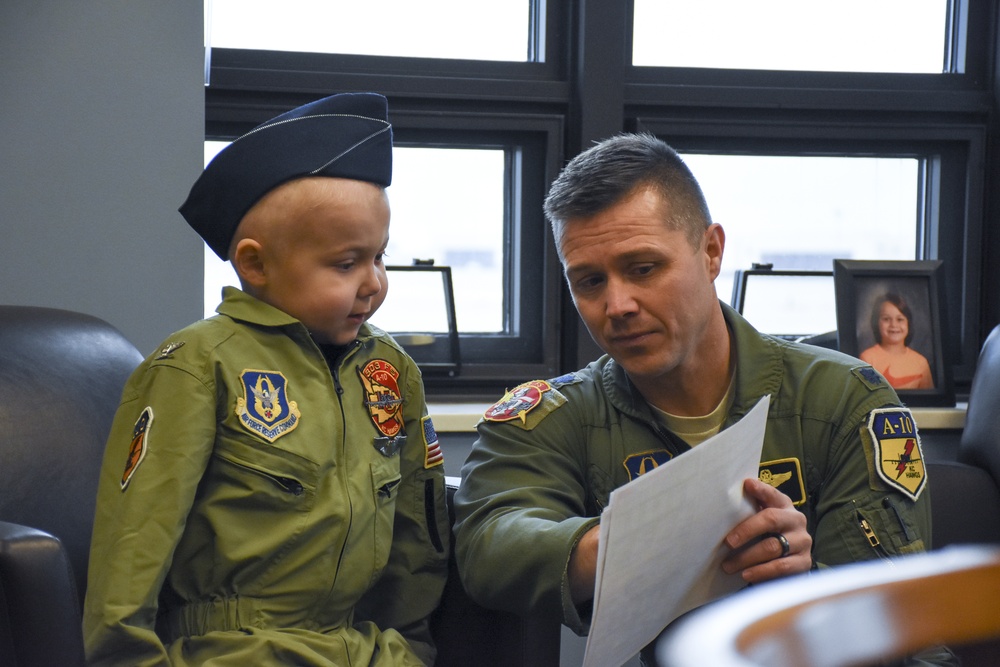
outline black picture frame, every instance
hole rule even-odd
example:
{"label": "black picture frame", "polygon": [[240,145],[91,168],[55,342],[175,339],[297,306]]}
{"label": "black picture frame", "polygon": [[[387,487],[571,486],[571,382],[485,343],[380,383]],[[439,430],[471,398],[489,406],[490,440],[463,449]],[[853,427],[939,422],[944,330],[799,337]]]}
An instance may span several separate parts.
{"label": "black picture frame", "polygon": [[[841,351],[872,363],[895,389],[904,403],[910,406],[951,406],[955,404],[951,365],[945,357],[943,341],[946,335],[946,324],[942,318],[943,277],[942,260],[902,260],[888,261],[835,259],[833,268],[838,330],[838,346]],[[883,307],[897,314],[908,312],[906,345],[908,358],[891,361],[885,347],[880,344],[877,328],[878,314]],[[911,351],[925,358],[930,369],[931,387],[919,379],[919,360],[914,358]],[[897,372],[893,374],[892,363],[896,363]],[[884,306],[887,300],[896,308]]]}

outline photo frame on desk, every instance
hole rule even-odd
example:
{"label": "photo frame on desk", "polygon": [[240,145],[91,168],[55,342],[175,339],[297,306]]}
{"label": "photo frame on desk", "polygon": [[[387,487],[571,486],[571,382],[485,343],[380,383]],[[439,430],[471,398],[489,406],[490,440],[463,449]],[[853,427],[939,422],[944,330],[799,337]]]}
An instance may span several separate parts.
{"label": "photo frame on desk", "polygon": [[942,305],[942,262],[938,260],[886,261],[836,259],[833,264],[838,330],[838,346],[841,351],[864,360],[876,368],[896,390],[903,402],[909,406],[953,406],[954,402],[951,367],[944,355],[945,324]]}

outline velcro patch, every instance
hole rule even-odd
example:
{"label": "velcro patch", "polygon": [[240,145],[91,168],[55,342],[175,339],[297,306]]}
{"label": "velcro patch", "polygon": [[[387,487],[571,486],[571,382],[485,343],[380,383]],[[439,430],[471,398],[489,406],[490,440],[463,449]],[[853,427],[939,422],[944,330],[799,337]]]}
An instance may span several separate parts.
{"label": "velcro patch", "polygon": [[859,366],[852,369],[852,373],[861,380],[864,385],[871,391],[887,386],[887,383],[881,374],[871,366]]}
{"label": "velcro patch", "polygon": [[777,489],[789,497],[796,506],[803,504],[807,500],[800,462],[797,458],[787,458],[772,461],[761,462],[759,466],[759,480]]}
{"label": "velcro patch", "polygon": [[918,432],[910,411],[904,408],[887,408],[873,410],[869,416],[867,429],[873,443],[875,470],[879,478],[885,483],[913,500],[918,498],[926,484],[926,475]]}
{"label": "velcro patch", "polygon": [[544,393],[552,389],[551,385],[547,382],[542,380],[534,380],[522,384],[506,392],[502,398],[485,412],[484,419],[488,421],[503,422],[518,419],[525,423],[527,413],[539,404]]}
{"label": "velcro patch", "polygon": [[623,462],[623,466],[625,467],[631,481],[669,461],[672,457],[671,453],[665,450],[654,450],[628,456]]}
{"label": "velcro patch", "polygon": [[150,430],[153,419],[153,412],[151,406],[147,406],[141,413],[134,426],[127,459],[120,483],[122,491],[126,490],[133,476],[146,455]]}
{"label": "velcro patch", "polygon": [[396,437],[403,428],[402,409],[403,399],[398,385],[399,371],[388,361],[380,359],[372,359],[362,368],[357,369],[365,394],[364,404],[377,430],[384,436],[390,438]]}
{"label": "velcro patch", "polygon": [[582,380],[576,374],[571,372],[552,379],[547,380],[550,386],[557,389],[564,386],[580,382]]}
{"label": "velcro patch", "polygon": [[425,447],[425,459],[424,466],[426,470],[444,463],[444,457],[430,416],[426,416],[421,419],[422,430]]}
{"label": "velcro patch", "polygon": [[265,371],[246,369],[240,375],[245,397],[237,398],[235,412],[241,423],[246,429],[272,443],[296,428],[301,416],[295,401],[287,400],[287,381],[282,373],[274,371]]}

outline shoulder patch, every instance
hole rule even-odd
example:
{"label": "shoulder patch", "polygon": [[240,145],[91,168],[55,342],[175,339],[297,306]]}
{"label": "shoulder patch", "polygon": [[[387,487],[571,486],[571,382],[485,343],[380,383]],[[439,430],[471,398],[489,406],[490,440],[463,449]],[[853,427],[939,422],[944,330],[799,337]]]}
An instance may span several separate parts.
{"label": "shoulder patch", "polygon": [[525,423],[527,413],[539,404],[544,393],[553,388],[548,382],[541,380],[534,380],[522,384],[506,392],[503,397],[485,412],[484,419],[488,421],[503,422],[518,419]]}
{"label": "shoulder patch", "polygon": [[444,464],[444,459],[443,454],[430,416],[426,416],[421,419],[422,432],[425,448],[425,453],[424,468],[427,469]]}
{"label": "shoulder patch", "polygon": [[281,372],[245,369],[240,376],[245,396],[237,399],[235,412],[244,428],[262,437],[272,443],[296,428],[301,416],[296,402],[288,400],[287,391],[288,381]]}
{"label": "shoulder patch", "polygon": [[919,436],[915,423],[909,410],[904,408],[885,408],[873,410],[869,415],[867,426],[874,450],[873,462],[876,474],[881,481],[915,501],[926,485],[926,475]]}
{"label": "shoulder patch", "polygon": [[134,426],[127,459],[120,483],[122,491],[126,490],[133,476],[146,455],[149,435],[153,419],[153,412],[151,406],[147,406],[141,413]]}
{"label": "shoulder patch", "polygon": [[631,481],[648,472],[649,472],[672,459],[672,454],[665,450],[654,450],[628,456],[622,463],[625,468]]}
{"label": "shoulder patch", "polygon": [[806,495],[800,460],[796,458],[786,458],[771,461],[761,462],[759,466],[759,480],[777,489],[790,498],[796,507],[806,502]]}
{"label": "shoulder patch", "polygon": [[852,373],[870,390],[875,390],[889,385],[880,373],[872,367],[866,365],[864,366],[858,366],[852,369]]}

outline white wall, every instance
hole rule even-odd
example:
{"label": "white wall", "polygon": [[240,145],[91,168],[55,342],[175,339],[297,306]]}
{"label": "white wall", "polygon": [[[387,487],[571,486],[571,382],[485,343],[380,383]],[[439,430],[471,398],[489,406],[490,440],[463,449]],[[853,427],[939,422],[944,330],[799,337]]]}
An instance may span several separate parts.
{"label": "white wall", "polygon": [[202,316],[202,243],[176,211],[201,169],[204,125],[203,18],[202,0],[1,0],[0,5],[0,303],[46,306],[78,310],[109,320],[146,354],[171,332]]}

